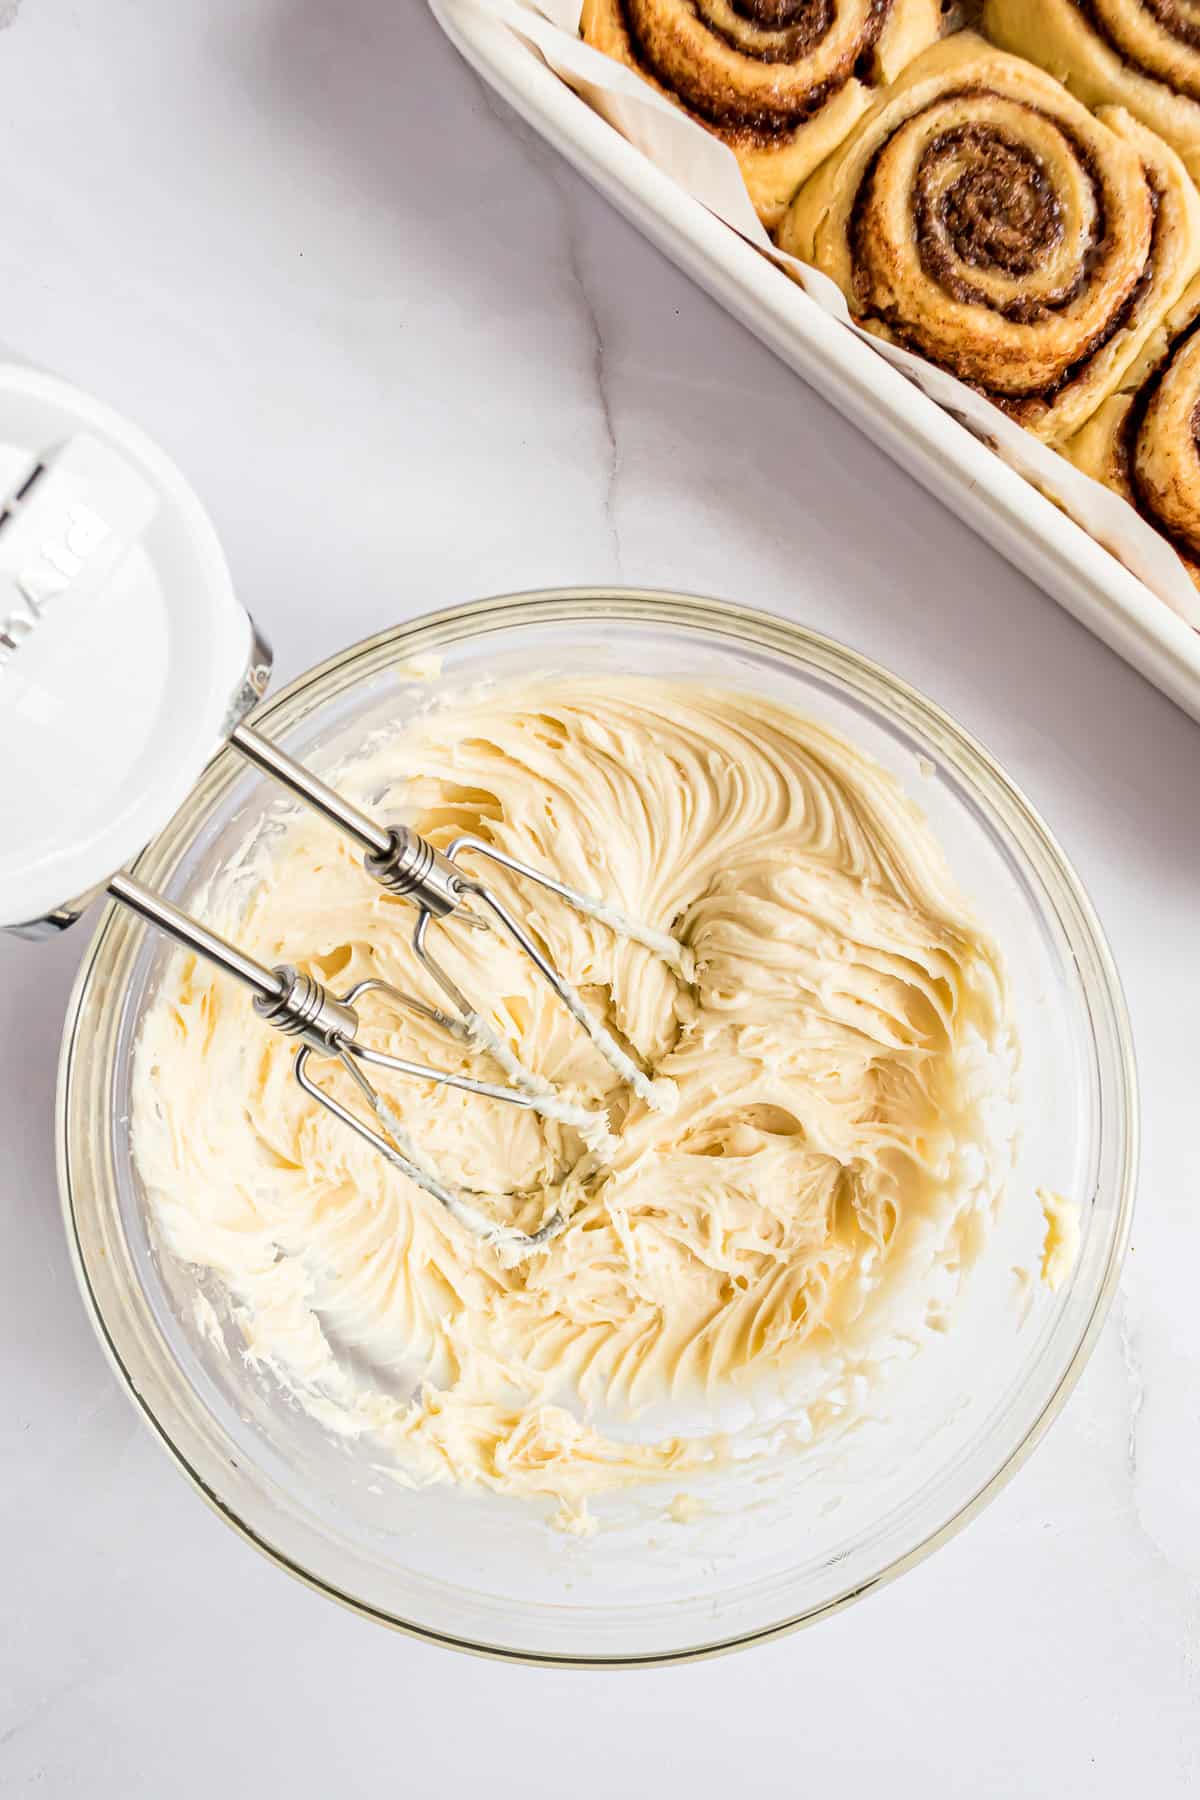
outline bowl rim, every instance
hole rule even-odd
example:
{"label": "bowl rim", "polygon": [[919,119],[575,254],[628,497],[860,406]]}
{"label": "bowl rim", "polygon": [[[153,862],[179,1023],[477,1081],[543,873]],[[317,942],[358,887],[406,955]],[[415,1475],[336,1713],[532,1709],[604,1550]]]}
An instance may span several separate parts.
{"label": "bowl rim", "polygon": [[[412,1638],[493,1660],[539,1667],[618,1668],[667,1666],[703,1660],[780,1638],[838,1612],[917,1565],[978,1515],[1023,1466],[1065,1404],[1092,1353],[1117,1288],[1131,1233],[1139,1164],[1140,1110],[1136,1061],[1128,1009],[1114,959],[1087,890],[1044,819],[983,745],[935,701],[852,646],[769,611],[683,591],[607,585],[539,589],[489,596],[424,614],[366,637],[301,672],[252,713],[259,726],[294,710],[311,688],[350,668],[369,676],[371,660],[393,663],[399,653],[421,654],[425,636],[475,636],[514,625],[615,619],[677,625],[788,654],[803,653],[811,665],[835,675],[904,723],[931,733],[978,763],[994,788],[987,802],[1034,837],[1061,879],[1094,955],[1100,990],[1110,1010],[1119,1092],[1124,1096],[1116,1220],[1104,1270],[1069,1361],[1032,1424],[994,1472],[945,1521],[878,1573],[797,1614],[753,1630],[679,1649],[639,1653],[538,1652],[480,1641],[403,1619],[311,1572],[248,1525],[188,1460],[142,1393],[111,1332],[87,1270],[72,1183],[69,1102],[83,1006],[95,970],[122,909],[108,901],[83,956],[69,999],[59,1059],[55,1116],[56,1175],[72,1264],[88,1317],[107,1359],[139,1415],[196,1492],[245,1542],[300,1583],[357,1614]],[[171,821],[129,866],[137,873],[183,815],[201,803],[204,789],[233,767],[234,753],[222,746]]]}

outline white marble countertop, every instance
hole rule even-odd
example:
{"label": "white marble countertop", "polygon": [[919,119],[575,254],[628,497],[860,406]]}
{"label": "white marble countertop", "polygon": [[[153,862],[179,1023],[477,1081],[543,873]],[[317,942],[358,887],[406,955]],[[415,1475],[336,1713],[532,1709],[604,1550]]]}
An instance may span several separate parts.
{"label": "white marble countertop", "polygon": [[1195,1020],[1200,1016],[1200,730],[969,534],[675,272],[483,94],[415,0],[28,0],[0,43],[4,229],[0,236],[0,339],[121,406],[161,440],[208,500],[245,599],[275,642],[282,677],[399,617],[483,593],[609,579],[711,591],[794,616],[857,644],[933,695],[980,735],[1047,815],[1092,891],[1124,974],[1140,1053],[1146,1142],[1133,1250],[1116,1307],[1081,1386],[1032,1462],[973,1526],[900,1582],[815,1630],[708,1665],[622,1675],[531,1671],[437,1652],[344,1614],[263,1562],[200,1505],[136,1419],[94,1343],[68,1264],[55,1190],[49,1132],[58,1030],[82,936],[42,949],[0,946],[0,1543],[0,1793],[43,1797],[433,1794],[596,1797],[662,1783],[697,1797],[800,1789],[891,1796],[1182,1795],[1200,1790],[1200,1168]]}

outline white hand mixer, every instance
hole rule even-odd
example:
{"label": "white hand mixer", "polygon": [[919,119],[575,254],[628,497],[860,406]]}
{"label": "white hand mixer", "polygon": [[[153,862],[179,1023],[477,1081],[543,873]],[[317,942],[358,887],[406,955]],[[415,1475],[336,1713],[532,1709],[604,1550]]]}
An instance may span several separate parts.
{"label": "white hand mixer", "polygon": [[[575,1129],[594,1147],[606,1138],[606,1115],[570,1102],[521,1062],[488,1017],[460,988],[430,945],[431,926],[447,920],[504,933],[532,963],[619,1078],[650,1106],[658,1103],[654,1085],[557,969],[504,900],[467,865],[487,859],[682,967],[685,953],[675,940],[468,833],[439,850],[409,827],[376,822],[243,721],[266,686],[270,655],[235,599],[212,527],[176,469],[129,424],[68,385],[20,365],[0,365],[0,754],[13,779],[0,853],[0,922],[23,936],[41,936],[72,923],[99,889],[249,988],[257,1015],[300,1043],[293,1070],[301,1087],[485,1242],[519,1256],[549,1241],[566,1223],[558,1209],[532,1234],[495,1221],[472,1194],[443,1180],[424,1160],[366,1071],[376,1069],[527,1108]],[[125,871],[111,874],[161,826],[223,741],[327,820],[361,849],[367,874],[416,907],[413,952],[454,1011],[447,1012],[382,981],[368,978],[337,997],[318,979],[290,965],[264,966]],[[358,1003],[369,993],[438,1025],[460,1044],[492,1059],[507,1079],[497,1083],[383,1052],[363,1040]],[[357,1115],[314,1077],[312,1059],[335,1059],[352,1079],[369,1116]],[[90,781],[79,782],[78,759],[86,755]],[[106,702],[103,727],[96,714],[98,687]]]}

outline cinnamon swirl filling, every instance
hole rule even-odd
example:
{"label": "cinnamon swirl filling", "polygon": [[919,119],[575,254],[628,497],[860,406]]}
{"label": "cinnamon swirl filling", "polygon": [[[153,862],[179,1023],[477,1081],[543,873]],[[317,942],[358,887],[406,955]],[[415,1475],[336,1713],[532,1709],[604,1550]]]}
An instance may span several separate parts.
{"label": "cinnamon swirl filling", "polygon": [[647,81],[731,146],[739,159],[752,199],[768,227],[776,225],[796,188],[842,140],[870,105],[872,93],[937,37],[940,27],[940,0],[585,0],[581,27],[586,41],[638,71]]}
{"label": "cinnamon swirl filling", "polygon": [[1147,77],[1163,82],[1177,93],[1200,101],[1200,13],[1178,0],[1070,0],[1092,30],[1123,61]]}
{"label": "cinnamon swirl filling", "polygon": [[1094,119],[1041,70],[990,49],[966,33],[919,58],[844,147],[799,194],[779,239],[783,247],[835,277],[862,324],[958,376],[1050,441],[1081,423],[1113,387],[1200,261],[1200,202],[1172,153],[1123,113]]}
{"label": "cinnamon swirl filling", "polygon": [[1141,515],[1167,537],[1190,565],[1200,562],[1200,314],[1173,343],[1168,354],[1134,396],[1117,439],[1118,469]]}

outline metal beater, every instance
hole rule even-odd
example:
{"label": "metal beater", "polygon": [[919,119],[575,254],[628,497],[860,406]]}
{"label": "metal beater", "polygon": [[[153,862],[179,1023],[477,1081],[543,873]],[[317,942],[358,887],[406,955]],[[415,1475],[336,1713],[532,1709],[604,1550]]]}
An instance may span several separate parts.
{"label": "metal beater", "polygon": [[[430,947],[430,926],[452,916],[473,929],[487,929],[488,915],[533,964],[620,1079],[650,1107],[662,1104],[654,1083],[615,1040],[500,897],[460,863],[464,854],[485,859],[548,890],[581,913],[650,948],[677,969],[684,966],[684,951],[674,938],[645,926],[599,898],[584,894],[470,834],[459,835],[443,853],[408,826],[382,826],[244,722],[230,733],[229,745],[341,831],[362,851],[365,870],[388,892],[411,901],[417,910],[412,940],[415,956],[455,1009],[449,1014],[380,979],[366,979],[336,997],[317,979],[287,964],[268,968],[124,871],[106,883],[108,895],[252,990],[255,1013],[283,1034],[301,1040],[293,1071],[300,1087],[410,1178],[480,1240],[517,1257],[535,1250],[561,1232],[567,1219],[557,1208],[535,1233],[526,1233],[491,1220],[467,1193],[447,1183],[424,1161],[396,1113],[373,1084],[365,1069],[375,1068],[526,1108],[578,1130],[590,1148],[602,1150],[608,1136],[606,1114],[567,1102],[544,1080],[524,1067],[491,1022],[466,996]],[[437,1024],[454,1038],[498,1062],[508,1080],[499,1085],[382,1052],[361,1041],[358,1002],[370,992]],[[376,1123],[358,1117],[310,1073],[311,1059],[335,1059],[351,1077]]]}
{"label": "metal beater", "polygon": [[[486,1014],[460,989],[430,944],[433,925],[449,920],[504,934],[530,961],[620,1078],[648,1105],[660,1103],[655,1086],[556,969],[503,899],[471,869],[485,859],[683,966],[676,942],[469,834],[441,851],[405,826],[384,826],[361,811],[243,722],[267,686],[271,654],[236,596],[214,532],[196,496],[159,448],[112,409],[45,372],[0,360],[0,770],[4,771],[4,829],[0,834],[0,928],[40,938],[69,927],[99,889],[251,989],[258,1015],[300,1044],[293,1069],[302,1088],[485,1241],[519,1256],[549,1241],[566,1221],[558,1210],[531,1234],[498,1223],[427,1165],[368,1072],[374,1070],[448,1086],[531,1110],[578,1129],[592,1153],[604,1154],[607,1115],[567,1101],[520,1062]],[[267,968],[119,869],[172,815],[210,757],[223,742],[328,820],[362,851],[366,870],[389,892],[414,903],[414,954],[449,1004],[445,1011],[380,980],[362,981],[341,996],[292,966]],[[490,1082],[375,1050],[361,1030],[359,1003],[369,994],[430,1021],[498,1065],[504,1081]],[[344,1068],[365,1104],[363,1117],[320,1084],[312,1066],[322,1060]]]}

